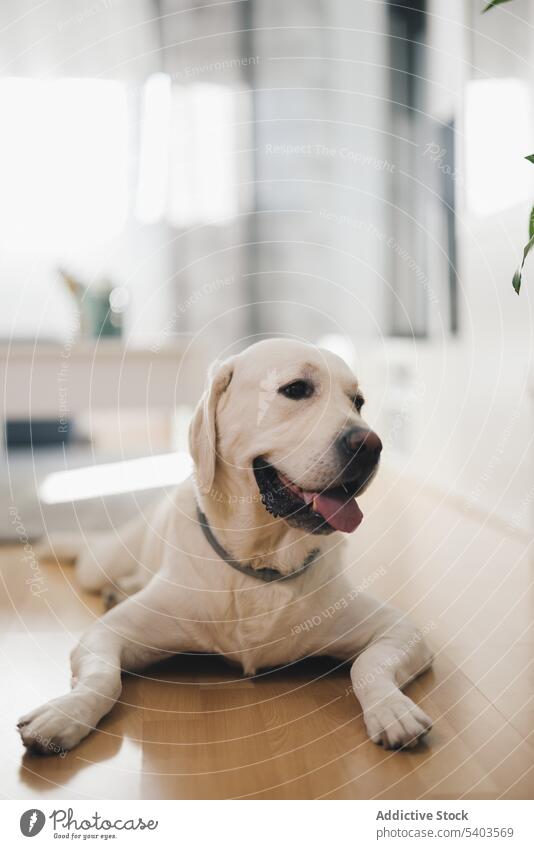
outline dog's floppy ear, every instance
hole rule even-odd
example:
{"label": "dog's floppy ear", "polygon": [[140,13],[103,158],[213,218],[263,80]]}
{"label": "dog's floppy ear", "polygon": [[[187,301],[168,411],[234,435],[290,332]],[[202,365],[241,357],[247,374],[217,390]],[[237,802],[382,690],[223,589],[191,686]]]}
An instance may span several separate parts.
{"label": "dog's floppy ear", "polygon": [[201,493],[208,494],[213,484],[217,455],[217,439],[216,412],[219,399],[230,383],[233,372],[233,362],[229,360],[222,363],[216,362],[210,368],[208,385],[197,406],[189,430],[189,447],[196,469],[196,482]]}

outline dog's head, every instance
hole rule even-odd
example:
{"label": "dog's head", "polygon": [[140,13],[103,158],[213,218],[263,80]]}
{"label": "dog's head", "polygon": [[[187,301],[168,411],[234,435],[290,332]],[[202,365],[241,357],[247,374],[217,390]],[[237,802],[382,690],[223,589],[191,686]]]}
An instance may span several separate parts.
{"label": "dog's head", "polygon": [[331,352],[295,341],[272,339],[255,344],[239,355],[213,368],[208,387],[197,408],[190,428],[190,448],[195,463],[197,484],[201,492],[222,499],[250,495],[250,502],[291,525],[313,533],[328,533],[334,530],[351,532],[359,525],[362,515],[356,500],[376,474],[382,447],[381,441],[362,418],[363,396],[356,379],[346,364]]}

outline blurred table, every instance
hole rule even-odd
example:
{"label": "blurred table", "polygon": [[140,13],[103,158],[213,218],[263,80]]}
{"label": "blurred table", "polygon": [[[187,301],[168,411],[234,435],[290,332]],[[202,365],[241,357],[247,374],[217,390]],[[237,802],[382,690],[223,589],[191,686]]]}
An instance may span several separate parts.
{"label": "blurred table", "polygon": [[110,339],[65,345],[50,343],[0,343],[0,383],[3,401],[0,419],[2,430],[6,419],[58,419],[60,425],[80,413],[93,410],[129,408],[164,409],[174,410],[178,405],[197,403],[208,363],[198,349],[193,353],[187,351],[186,343],[177,342],[154,350],[126,346],[119,340]]}

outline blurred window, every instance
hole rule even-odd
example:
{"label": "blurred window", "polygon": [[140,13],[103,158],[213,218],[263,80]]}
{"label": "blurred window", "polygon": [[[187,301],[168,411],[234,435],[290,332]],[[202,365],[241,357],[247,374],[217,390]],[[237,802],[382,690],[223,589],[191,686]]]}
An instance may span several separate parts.
{"label": "blurred window", "polygon": [[0,79],[0,113],[2,117],[2,131],[0,135],[0,225],[5,250],[13,252],[31,250],[54,256],[66,248],[71,251],[79,245],[85,248],[109,242],[121,231],[126,219],[128,204],[128,124],[126,86],[113,80],[67,78],[47,80],[20,77]]}
{"label": "blurred window", "polygon": [[152,222],[165,218],[174,226],[179,228],[201,223],[222,223],[238,213],[238,198],[235,126],[237,113],[236,94],[231,87],[209,83],[194,83],[187,85],[173,85],[168,74],[155,74],[147,81],[143,93],[140,171],[136,210],[142,222]]}

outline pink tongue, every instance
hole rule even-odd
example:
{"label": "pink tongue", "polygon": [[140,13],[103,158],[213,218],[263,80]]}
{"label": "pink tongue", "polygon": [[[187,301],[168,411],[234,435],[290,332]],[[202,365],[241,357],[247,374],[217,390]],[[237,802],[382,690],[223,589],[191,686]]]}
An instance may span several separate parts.
{"label": "pink tongue", "polygon": [[353,532],[359,525],[364,517],[354,497],[346,500],[347,496],[339,495],[333,495],[304,493],[306,502],[313,501],[313,509],[321,515],[331,526],[337,530],[347,533]]}

